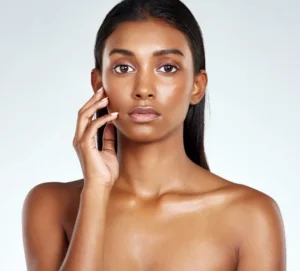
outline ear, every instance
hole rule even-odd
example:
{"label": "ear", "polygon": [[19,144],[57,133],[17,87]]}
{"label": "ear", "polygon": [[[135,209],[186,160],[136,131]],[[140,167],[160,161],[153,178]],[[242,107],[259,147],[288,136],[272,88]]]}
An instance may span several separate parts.
{"label": "ear", "polygon": [[102,78],[100,74],[100,71],[98,69],[94,68],[91,72],[91,83],[94,93],[95,93],[103,86],[102,83]]}
{"label": "ear", "polygon": [[191,94],[190,104],[197,104],[201,101],[205,94],[206,87],[208,82],[208,79],[207,74],[205,70],[201,70],[198,74],[195,75],[194,85],[193,90]]}

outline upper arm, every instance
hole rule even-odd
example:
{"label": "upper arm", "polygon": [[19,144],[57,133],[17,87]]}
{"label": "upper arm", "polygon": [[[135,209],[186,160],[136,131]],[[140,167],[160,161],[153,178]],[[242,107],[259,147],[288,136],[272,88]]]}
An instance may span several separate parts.
{"label": "upper arm", "polygon": [[59,217],[59,204],[56,199],[55,190],[55,185],[52,183],[45,183],[36,186],[28,193],[23,204],[22,217],[22,222],[23,242],[27,267],[27,270],[32,271],[57,271],[62,263],[67,249],[67,243],[63,227],[61,225]]}
{"label": "upper arm", "polygon": [[238,271],[282,271],[286,270],[285,238],[284,233],[284,226],[279,208],[276,202],[270,197],[264,194],[258,193],[255,197],[251,197],[246,203],[241,205],[242,213],[240,216],[240,237],[239,256]]}

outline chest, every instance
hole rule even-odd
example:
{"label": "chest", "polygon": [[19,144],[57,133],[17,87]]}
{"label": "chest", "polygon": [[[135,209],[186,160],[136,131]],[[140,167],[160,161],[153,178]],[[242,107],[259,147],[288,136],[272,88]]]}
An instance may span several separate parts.
{"label": "chest", "polygon": [[[217,212],[206,209],[195,212],[189,212],[172,208],[163,210],[151,207],[135,208],[117,208],[113,205],[108,208],[105,232],[104,247],[104,271],[111,271],[128,270],[133,271],[164,270],[180,271],[199,270],[209,271],[220,270],[235,270],[236,262],[236,253],[233,244],[231,231],[222,220],[222,218]],[[73,232],[72,222],[69,227],[69,237]]]}

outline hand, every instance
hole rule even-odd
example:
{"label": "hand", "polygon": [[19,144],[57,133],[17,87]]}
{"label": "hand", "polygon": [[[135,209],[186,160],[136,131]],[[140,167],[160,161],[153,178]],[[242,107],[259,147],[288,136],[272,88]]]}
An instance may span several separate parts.
{"label": "hand", "polygon": [[[94,120],[92,119],[96,111],[107,106],[109,101],[107,97],[104,99],[104,91],[102,87],[98,92],[94,94],[90,100],[79,110],[76,131],[73,141],[73,146],[75,149],[79,158],[84,177],[84,188],[100,185],[108,186],[110,189],[119,175],[119,165],[116,154],[115,147],[115,138],[114,125],[111,121],[117,118],[118,113],[114,113],[108,114]],[[103,134],[103,146],[102,151],[98,151],[95,137],[99,128],[104,125],[106,124]]]}

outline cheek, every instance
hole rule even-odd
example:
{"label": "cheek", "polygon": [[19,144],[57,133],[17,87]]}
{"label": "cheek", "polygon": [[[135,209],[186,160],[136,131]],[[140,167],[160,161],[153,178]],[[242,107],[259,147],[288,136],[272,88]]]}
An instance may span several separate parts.
{"label": "cheek", "polygon": [[129,99],[128,95],[128,91],[126,95],[126,87],[128,90],[128,84],[123,85],[125,84],[120,83],[120,80],[116,80],[116,78],[111,72],[107,71],[106,70],[103,74],[102,80],[104,89],[106,94],[109,99],[109,103],[108,108],[110,112],[115,111],[121,112],[120,111],[121,107],[122,109],[122,104],[126,103],[127,102],[125,101]]}
{"label": "cheek", "polygon": [[109,98],[109,102],[108,106],[109,112],[113,112],[116,111],[122,114],[123,113],[125,113],[126,109],[125,110],[124,105],[128,104],[128,95],[125,94],[127,93],[118,87],[112,88],[114,87],[109,87],[107,91],[106,90],[107,95]]}
{"label": "cheek", "polygon": [[115,81],[117,80],[113,80],[113,74],[107,69],[109,68],[106,68],[103,70],[102,79],[103,86],[107,95],[111,95],[109,94],[113,91],[110,90],[114,90],[117,86],[119,84]]}
{"label": "cheek", "polygon": [[183,105],[189,104],[190,96],[190,91],[191,87],[187,82],[186,78],[178,78],[178,80],[174,81],[173,84],[161,84],[163,85],[157,87],[157,98],[158,102],[162,105],[163,108],[168,108],[168,110],[172,111],[176,110],[176,111],[181,109],[185,110],[185,106]]}
{"label": "cheek", "polygon": [[169,88],[162,89],[158,92],[160,97],[158,98],[168,120],[170,122],[178,124],[184,121],[190,104],[190,98],[193,85],[193,81],[192,78],[188,78],[186,74],[177,79],[171,87],[169,84]]}

